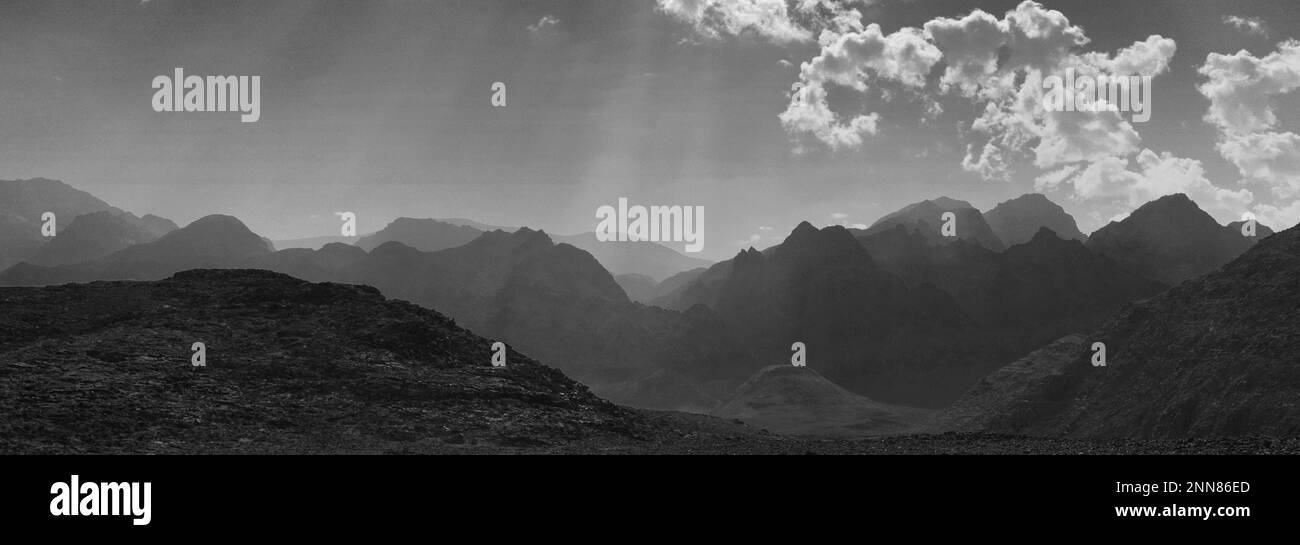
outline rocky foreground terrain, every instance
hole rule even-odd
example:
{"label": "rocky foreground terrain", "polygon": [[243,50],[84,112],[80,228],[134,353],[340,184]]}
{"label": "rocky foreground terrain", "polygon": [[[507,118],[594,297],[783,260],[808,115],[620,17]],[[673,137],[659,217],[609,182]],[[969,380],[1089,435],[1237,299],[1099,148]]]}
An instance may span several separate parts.
{"label": "rocky foreground terrain", "polygon": [[[938,453],[1300,453],[1300,441],[1249,437],[1229,440],[1092,441],[971,434],[949,434],[830,439],[780,436],[729,420],[689,414],[627,409],[604,401],[558,371],[510,350],[506,368],[491,367],[491,340],[478,337],[442,315],[405,302],[387,300],[371,287],[313,283],[271,272],[251,270],[193,270],[156,282],[102,282],[0,291],[0,453]],[[207,367],[191,366],[191,349],[194,342],[205,342]]]}

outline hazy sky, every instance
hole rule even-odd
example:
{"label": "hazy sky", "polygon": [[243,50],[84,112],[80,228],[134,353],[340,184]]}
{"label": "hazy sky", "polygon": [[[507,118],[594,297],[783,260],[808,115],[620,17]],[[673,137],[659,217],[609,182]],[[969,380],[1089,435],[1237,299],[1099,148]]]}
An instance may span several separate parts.
{"label": "hazy sky", "polygon": [[[1087,232],[1163,192],[1186,191],[1224,223],[1251,210],[1275,226],[1300,220],[1300,44],[1300,11],[1295,2],[1045,1],[1042,6],[1011,1],[666,0],[510,1],[191,2],[122,0],[89,2],[3,2],[0,14],[0,179],[58,178],[132,212],[161,214],[183,224],[210,213],[236,214],[258,233],[276,239],[338,234],[334,211],[355,211],[361,231],[378,229],[396,216],[457,217],[571,233],[594,230],[596,208],[627,196],[633,203],[705,205],[706,258],[728,258],[744,245],[769,246],[805,218],[819,225],[869,223],[904,204],[942,195],[969,201],[981,210],[1037,188],[1073,213]],[[1155,75],[1152,119],[1129,124],[1127,114],[1037,113],[1017,99],[1029,69],[1045,75],[1075,64],[1119,72],[1132,67]],[[241,124],[238,114],[154,112],[151,81],[177,67],[195,75],[261,75],[261,121]],[[491,84],[506,83],[507,107],[491,107]]]}

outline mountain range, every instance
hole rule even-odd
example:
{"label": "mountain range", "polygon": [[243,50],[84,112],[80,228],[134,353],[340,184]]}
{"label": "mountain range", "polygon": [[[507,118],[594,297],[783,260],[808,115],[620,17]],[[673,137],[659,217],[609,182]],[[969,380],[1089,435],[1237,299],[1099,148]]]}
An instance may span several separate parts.
{"label": "mountain range", "polygon": [[[1221,269],[1184,282],[1147,300],[1130,304],[1101,327],[1084,335],[1068,336],[987,376],[940,417],[938,428],[1001,433],[1069,435],[1086,437],[1173,438],[1192,436],[1228,436],[1258,433],[1285,437],[1300,433],[1300,366],[1300,329],[1296,301],[1300,299],[1300,230],[1292,228],[1265,239]],[[1105,366],[1094,366],[1095,342],[1105,346]]]}
{"label": "mountain range", "polygon": [[[862,230],[800,224],[776,247],[743,250],[731,259],[658,278],[638,273],[615,273],[593,253],[533,228],[484,231],[442,220],[399,220],[355,243],[279,250],[232,216],[210,215],[181,228],[154,216],[139,218],[111,207],[74,216],[53,241],[37,241],[31,251],[43,254],[0,272],[0,286],[34,286],[104,280],[160,281],[191,269],[264,269],[311,281],[374,286],[382,295],[438,311],[484,339],[502,341],[584,383],[606,399],[634,406],[708,413],[753,403],[729,404],[728,400],[761,398],[767,387],[736,390],[756,377],[783,377],[761,370],[789,361],[791,342],[807,343],[809,375],[794,381],[829,397],[812,405],[781,402],[743,418],[785,423],[806,419],[813,405],[944,408],[968,407],[962,429],[1025,419],[1022,415],[995,418],[1002,403],[973,398],[971,388],[1021,368],[1015,379],[995,383],[998,400],[1036,398],[1007,386],[1063,366],[1039,365],[1049,354],[1077,349],[1052,341],[1105,328],[1108,320],[1198,282],[1196,275],[1217,269],[1263,241],[1279,238],[1262,225],[1256,238],[1241,237],[1240,226],[1218,224],[1186,197],[1174,195],[1151,202],[1081,241],[1072,219],[1047,199],[1028,195],[1002,204],[984,216],[964,202],[941,198],[917,203]],[[1029,432],[1066,428],[1081,434],[1106,434],[1082,416],[1020,427]],[[955,212],[961,237],[942,237],[936,227],[943,211]],[[821,380],[855,397],[829,395]],[[76,193],[63,192],[84,206],[99,206]],[[1003,247],[1001,236],[1017,241],[1036,226],[1029,238]],[[1193,434],[1220,428],[1192,426]]]}

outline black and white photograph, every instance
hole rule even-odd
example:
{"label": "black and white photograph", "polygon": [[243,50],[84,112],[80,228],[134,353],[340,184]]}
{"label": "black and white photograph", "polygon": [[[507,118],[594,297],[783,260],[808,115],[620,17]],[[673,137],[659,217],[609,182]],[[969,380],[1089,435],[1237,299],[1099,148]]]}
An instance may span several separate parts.
{"label": "black and white photograph", "polygon": [[[178,466],[314,463],[346,475],[376,465],[371,455],[415,455],[413,465],[448,468],[442,455],[675,458],[837,455],[859,468],[1033,463],[1009,477],[1030,485],[1045,468],[1098,459],[1116,467],[1176,454],[1187,476],[1097,471],[1096,518],[1187,519],[1181,526],[1249,527],[1251,495],[1271,487],[1232,471],[1300,455],[1300,2],[1289,0],[268,0],[6,0],[0,3],[0,454],[11,470],[39,460],[62,476],[15,500],[53,529],[87,515],[121,531],[166,521],[164,486],[149,487],[148,459]],[[77,473],[81,459],[109,469]]]}

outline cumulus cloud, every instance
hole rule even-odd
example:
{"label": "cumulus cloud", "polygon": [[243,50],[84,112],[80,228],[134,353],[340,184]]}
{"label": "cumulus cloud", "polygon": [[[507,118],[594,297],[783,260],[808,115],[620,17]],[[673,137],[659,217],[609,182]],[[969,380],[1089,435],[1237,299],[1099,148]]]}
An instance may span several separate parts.
{"label": "cumulus cloud", "polygon": [[[1028,0],[999,17],[978,9],[958,18],[939,17],[923,24],[920,28],[906,27],[885,35],[878,24],[870,24],[858,31],[841,33],[823,32],[819,39],[820,53],[801,65],[800,78],[793,86],[788,107],[780,116],[786,130],[794,137],[797,151],[806,151],[810,139],[834,151],[861,146],[865,137],[878,133],[879,113],[838,115],[824,103],[824,87],[830,82],[866,94],[868,90],[889,82],[922,98],[935,118],[942,112],[937,99],[940,94],[954,92],[984,106],[981,115],[970,124],[971,137],[963,167],[988,179],[1009,179],[1012,165],[1029,158],[1041,169],[1067,163],[1135,153],[1141,149],[1137,131],[1117,112],[1046,112],[1042,107],[1042,77],[1072,68],[1088,74],[1155,75],[1166,72],[1177,45],[1170,39],[1155,35],[1111,54],[1099,52],[1081,53],[1077,50],[1090,42],[1083,29],[1070,23],[1064,14]],[[937,85],[931,85],[931,72],[942,65]],[[884,90],[885,100],[898,95]]]}
{"label": "cumulus cloud", "polygon": [[1269,129],[1277,123],[1272,97],[1300,88],[1300,41],[1289,40],[1278,45],[1277,50],[1262,58],[1258,58],[1245,50],[1229,55],[1210,53],[1205,62],[1199,69],[1199,73],[1209,79],[1197,88],[1212,103],[1204,119],[1228,132],[1246,134]]}
{"label": "cumulus cloud", "polygon": [[1221,155],[1236,167],[1245,184],[1261,188],[1273,198],[1273,203],[1257,205],[1257,213],[1263,222],[1282,227],[1293,225],[1298,220],[1294,199],[1300,196],[1300,134],[1280,130],[1276,113],[1276,97],[1300,90],[1300,41],[1290,40],[1279,43],[1275,51],[1263,57],[1257,57],[1244,50],[1230,55],[1211,53],[1198,71],[1206,79],[1197,89],[1211,102],[1203,119],[1220,130],[1216,146]]}
{"label": "cumulus cloud", "polygon": [[1262,20],[1258,17],[1246,17],[1235,15],[1225,15],[1222,19],[1224,23],[1249,34],[1263,36],[1267,36],[1268,33]]}
{"label": "cumulus cloud", "polygon": [[658,8],[676,18],[692,25],[700,34],[710,38],[719,38],[725,35],[736,35],[749,31],[779,43],[812,41],[813,35],[811,31],[800,26],[792,17],[785,0],[658,0]]}
{"label": "cumulus cloud", "polygon": [[1071,200],[1092,202],[1119,216],[1146,202],[1170,193],[1184,192],[1203,202],[1221,219],[1235,215],[1254,198],[1249,189],[1222,189],[1209,181],[1200,162],[1146,149],[1134,124],[1119,111],[1047,111],[1043,106],[1043,77],[1063,75],[1067,69],[1084,76],[1156,76],[1167,73],[1178,46],[1174,40],[1155,34],[1112,52],[1085,50],[1091,39],[1062,13],[1029,0],[999,16],[977,9],[958,17],[936,17],[917,28],[904,27],[886,35],[876,23],[848,32],[821,32],[817,56],[801,64],[799,80],[793,84],[788,107],[779,117],[795,142],[795,152],[806,152],[813,143],[834,151],[860,147],[883,129],[880,113],[834,112],[826,103],[825,86],[836,85],[857,92],[864,103],[878,94],[885,103],[909,93],[937,106],[940,95],[962,98],[981,108],[964,133],[967,149],[961,167],[988,180],[1010,180],[1016,169],[1032,167],[1038,171],[1037,190],[1062,193]]}
{"label": "cumulus cloud", "polygon": [[1292,198],[1300,195],[1300,135],[1290,132],[1265,132],[1245,135],[1232,135],[1224,138],[1216,145],[1223,156],[1237,167],[1241,175],[1252,181],[1263,182],[1279,197]]}
{"label": "cumulus cloud", "polygon": [[1104,65],[1110,73],[1121,75],[1157,75],[1166,72],[1169,67],[1169,62],[1176,51],[1176,44],[1174,40],[1157,35],[1151,35],[1144,41],[1136,42],[1130,46],[1119,51],[1111,58],[1105,60]]}
{"label": "cumulus cloud", "polygon": [[[784,128],[793,135],[810,137],[816,142],[828,147],[833,151],[861,146],[864,136],[876,134],[878,130],[877,124],[879,116],[875,113],[858,115],[847,121],[839,121],[827,103],[825,90],[821,83],[812,82],[796,85],[787,109],[778,116]],[[794,152],[803,153],[809,149],[804,139],[797,139]]]}

